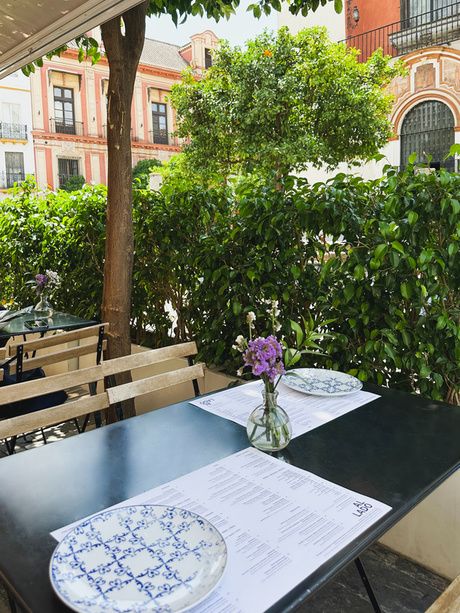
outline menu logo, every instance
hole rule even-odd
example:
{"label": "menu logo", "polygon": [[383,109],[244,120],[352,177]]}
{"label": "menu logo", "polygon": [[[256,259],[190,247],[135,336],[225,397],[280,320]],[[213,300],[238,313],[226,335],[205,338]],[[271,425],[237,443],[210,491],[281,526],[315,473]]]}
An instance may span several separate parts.
{"label": "menu logo", "polygon": [[372,504],[358,501],[355,501],[353,504],[356,508],[354,513],[351,513],[355,516],[360,517],[372,508]]}

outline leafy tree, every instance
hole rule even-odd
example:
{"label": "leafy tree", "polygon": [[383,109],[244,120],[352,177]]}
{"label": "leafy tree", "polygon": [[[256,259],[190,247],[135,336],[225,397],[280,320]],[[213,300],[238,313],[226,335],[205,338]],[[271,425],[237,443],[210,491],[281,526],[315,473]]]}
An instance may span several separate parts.
{"label": "leafy tree", "polygon": [[[169,14],[175,23],[189,15],[205,15],[217,20],[231,15],[239,4],[239,0],[145,0],[121,15],[102,24],[101,29],[103,45],[110,69],[108,92],[107,142],[108,152],[108,183],[107,226],[102,313],[104,320],[110,322],[109,357],[130,354],[130,320],[134,242],[133,236],[131,146],[130,136],[131,128],[131,104],[137,68],[144,43],[146,17]],[[89,58],[93,63],[98,61],[100,54],[96,40],[83,36],[76,41],[80,49],[79,59]],[[291,12],[296,13],[318,8],[319,4],[324,5],[333,0],[288,0]],[[250,8],[255,16],[282,8],[280,0],[260,0]],[[342,10],[341,0],[334,0],[335,9]],[[66,50],[65,46],[55,51],[59,54]],[[26,70],[34,70],[33,66],[28,66]]]}
{"label": "leafy tree", "polygon": [[293,36],[284,27],[276,35],[266,32],[241,48],[224,43],[214,55],[212,68],[198,82],[189,71],[181,83],[174,86],[171,97],[178,114],[179,136],[191,136],[191,141],[185,150],[191,167],[202,169],[204,173],[267,172],[274,170],[278,179],[293,171],[305,169],[308,164],[336,167],[338,163],[373,158],[392,133],[388,117],[392,99],[382,89],[402,68],[393,65],[378,51],[365,63],[358,63],[356,50],[330,41],[324,28],[306,29]]}

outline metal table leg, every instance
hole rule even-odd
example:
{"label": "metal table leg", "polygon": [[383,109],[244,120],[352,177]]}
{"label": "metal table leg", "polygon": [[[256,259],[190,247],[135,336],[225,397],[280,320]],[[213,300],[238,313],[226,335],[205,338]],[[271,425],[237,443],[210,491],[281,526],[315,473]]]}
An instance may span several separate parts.
{"label": "metal table leg", "polygon": [[375,613],[382,613],[379,605],[371,585],[366,573],[363,565],[359,557],[355,559],[355,564],[359,573],[360,577],[365,588],[370,601],[372,606]]}

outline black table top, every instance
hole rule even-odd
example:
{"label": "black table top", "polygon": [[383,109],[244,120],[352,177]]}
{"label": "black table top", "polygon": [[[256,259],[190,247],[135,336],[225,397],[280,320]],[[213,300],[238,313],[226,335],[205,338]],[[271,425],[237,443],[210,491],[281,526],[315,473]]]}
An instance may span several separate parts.
{"label": "black table top", "polygon": [[26,321],[41,320],[46,320],[47,324],[46,330],[55,330],[59,329],[66,330],[71,330],[95,324],[98,322],[91,320],[86,320],[71,314],[55,311],[51,317],[44,318],[33,311],[29,313],[22,314],[3,323],[0,319],[0,345],[6,343],[7,339],[13,336],[21,336],[43,330],[35,330],[28,328],[25,324]]}
{"label": "black table top", "polygon": [[[49,533],[54,530],[231,454],[248,446],[245,428],[184,402],[49,445],[0,460],[0,575],[26,610],[36,613],[54,613],[68,611],[53,593],[48,577],[48,564],[56,543]],[[383,394],[380,398],[293,440],[283,453],[287,461],[331,481],[390,505],[393,510],[283,598],[270,611],[290,611],[366,549],[460,466],[460,408],[393,391],[367,386],[368,390]]]}

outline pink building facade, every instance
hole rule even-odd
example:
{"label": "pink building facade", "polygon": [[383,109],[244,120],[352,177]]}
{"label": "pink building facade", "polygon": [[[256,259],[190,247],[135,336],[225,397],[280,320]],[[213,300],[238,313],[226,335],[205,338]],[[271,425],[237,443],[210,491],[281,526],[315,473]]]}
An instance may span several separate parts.
{"label": "pink building facade", "polygon": [[[106,137],[107,114],[106,109],[109,72],[107,61],[103,58],[94,66],[87,62],[79,63],[76,50],[70,49],[60,58],[46,62],[31,78],[33,141],[37,182],[40,187],[48,186],[53,189],[63,187],[71,176],[82,175],[87,183],[106,183],[107,149]],[[132,137],[133,166],[140,160],[153,158],[163,161],[180,151],[181,143],[174,135],[176,125],[174,112],[167,98],[172,86],[180,81],[181,73],[190,65],[199,76],[211,63],[211,53],[218,43],[217,37],[210,30],[191,37],[190,43],[182,47],[154,40],[146,39],[137,74],[132,105]]]}

